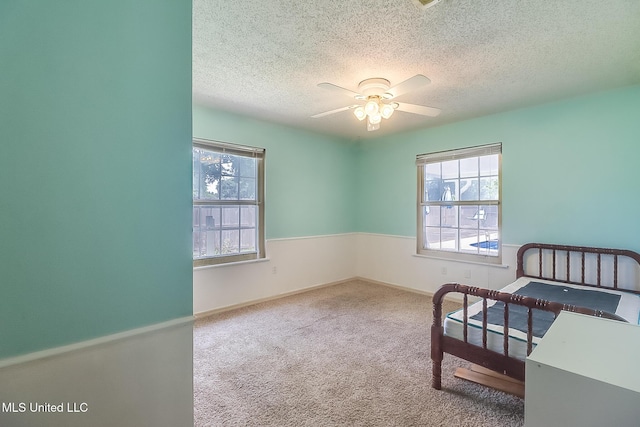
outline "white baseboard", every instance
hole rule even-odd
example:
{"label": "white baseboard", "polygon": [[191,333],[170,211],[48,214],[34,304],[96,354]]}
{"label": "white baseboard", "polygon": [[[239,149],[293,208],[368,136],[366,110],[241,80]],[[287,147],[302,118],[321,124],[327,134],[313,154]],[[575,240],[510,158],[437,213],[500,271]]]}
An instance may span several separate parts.
{"label": "white baseboard", "polygon": [[312,286],[276,295],[245,302],[202,312],[193,314],[196,319],[202,319],[213,315],[246,307],[269,301],[275,300],[294,295],[303,293],[322,288],[337,285],[351,281],[353,278]]}

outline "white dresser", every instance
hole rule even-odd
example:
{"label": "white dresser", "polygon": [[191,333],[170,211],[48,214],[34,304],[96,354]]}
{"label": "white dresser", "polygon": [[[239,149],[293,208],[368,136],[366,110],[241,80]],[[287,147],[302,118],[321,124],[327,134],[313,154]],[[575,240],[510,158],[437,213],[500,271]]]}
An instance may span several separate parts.
{"label": "white dresser", "polygon": [[540,343],[526,360],[525,407],[525,427],[582,426],[640,427],[640,326],[562,311]]}

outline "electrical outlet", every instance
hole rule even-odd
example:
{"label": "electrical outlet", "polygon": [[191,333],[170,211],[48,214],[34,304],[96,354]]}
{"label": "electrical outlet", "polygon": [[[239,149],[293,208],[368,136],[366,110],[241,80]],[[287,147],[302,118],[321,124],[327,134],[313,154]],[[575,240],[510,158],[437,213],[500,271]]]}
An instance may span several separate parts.
{"label": "electrical outlet", "polygon": [[277,274],[277,268],[278,267],[274,266],[272,268],[272,274]]}
{"label": "electrical outlet", "polygon": [[470,279],[471,277],[471,270],[467,269],[465,270],[464,271],[464,276],[466,279]]}
{"label": "electrical outlet", "polygon": [[447,269],[446,267],[442,267],[441,270],[441,274],[443,275],[447,275]]}

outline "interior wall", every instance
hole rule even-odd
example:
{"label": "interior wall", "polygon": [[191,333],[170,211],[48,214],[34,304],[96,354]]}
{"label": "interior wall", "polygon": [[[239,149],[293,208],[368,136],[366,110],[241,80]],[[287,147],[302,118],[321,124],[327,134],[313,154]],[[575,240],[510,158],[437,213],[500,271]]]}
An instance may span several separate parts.
{"label": "interior wall", "polygon": [[218,310],[288,294],[322,285],[331,284],[352,278],[356,275],[355,260],[357,237],[354,233],[267,240],[267,259],[263,261],[195,268],[194,273],[194,314],[205,315]]}
{"label": "interior wall", "polygon": [[194,137],[265,148],[265,174],[266,260],[239,264],[195,268],[193,276],[194,292],[193,296],[194,312],[198,314],[208,313],[222,308],[264,299],[350,278],[355,274],[355,237],[351,232],[355,227],[355,213],[352,196],[355,190],[354,146],[339,139],[245,117],[196,105],[193,109],[193,129]]}
{"label": "interior wall", "polygon": [[[63,2],[9,0],[0,2],[0,142],[0,266],[2,290],[0,301],[0,373],[3,404],[38,398],[38,390],[49,390],[49,403],[59,403],[64,397],[60,384],[79,395],[103,381],[105,392],[96,399],[82,425],[110,425],[98,416],[126,411],[121,398],[132,383],[146,384],[148,371],[132,369],[111,351],[110,343],[100,346],[101,356],[83,359],[82,370],[93,375],[70,375],[54,380],[56,366],[70,366],[68,362],[48,365],[36,379],[24,368],[22,356],[192,315],[191,203],[191,1],[166,0],[67,1]],[[155,382],[168,390],[160,400],[140,398],[135,410],[148,415],[161,405],[182,415],[176,426],[192,423],[192,386],[171,388],[177,371],[191,370],[190,334],[181,336],[180,365],[164,364],[153,373]],[[0,412],[1,425],[56,425],[55,414],[48,413],[41,421],[3,421],[10,413]],[[127,381],[122,380],[123,371],[130,372]]]}
{"label": "interior wall", "polygon": [[[640,154],[638,139],[640,132],[640,86],[633,86],[446,125],[362,142],[356,157],[358,163],[357,202],[357,231],[389,235],[416,236],[416,175],[415,158],[418,154],[498,142],[502,142],[503,151],[502,188],[503,215],[502,232],[503,242],[507,244],[521,244],[532,241],[583,245],[620,247],[640,251],[640,243],[633,232],[636,228],[636,212],[640,211],[640,199],[635,196],[640,178],[640,170],[636,164]],[[393,174],[389,174],[389,159],[393,159]]]}
{"label": "interior wall", "polygon": [[[268,157],[272,169],[267,169],[268,203],[267,234],[273,237],[319,235],[345,231],[352,232],[352,273],[356,276],[433,293],[443,282],[460,281],[497,289],[515,279],[515,253],[520,245],[531,241],[640,249],[632,231],[636,228],[633,212],[640,211],[640,199],[635,197],[635,183],[640,181],[640,171],[634,164],[640,153],[637,137],[640,131],[640,86],[632,86],[422,130],[352,144],[315,135],[310,136],[290,128],[262,123],[225,113],[202,109],[194,114],[194,134],[243,143],[262,141],[276,153],[282,153],[303,138],[309,145],[296,146],[296,157],[308,157],[308,149],[316,159],[318,150],[334,150],[337,156],[344,156],[342,166],[352,171],[347,175],[337,167],[338,177],[309,176],[303,187],[320,188],[319,195],[326,197],[326,188],[333,188],[332,196],[341,200],[336,217],[321,196],[315,200],[329,217],[317,216],[314,231],[303,231],[308,216],[286,209],[290,200],[299,198],[285,187],[296,173],[285,166],[290,158],[277,156]],[[415,256],[416,210],[416,173],[415,158],[418,154],[495,142],[503,143],[503,260],[500,266],[466,263]],[[269,265],[194,273],[194,303],[204,311],[208,308],[200,305],[203,297],[211,308],[241,303],[292,290],[274,278]],[[235,277],[241,277],[239,289],[217,293],[221,282],[229,289]],[[297,254],[296,245],[290,241],[290,248],[282,253]],[[255,278],[248,281],[244,278],[250,268]],[[307,284],[319,282],[306,275]],[[286,255],[277,263],[288,265]],[[345,256],[343,247],[335,246],[336,250]],[[343,215],[351,218],[347,221],[337,221]]]}
{"label": "interior wall", "polygon": [[266,148],[265,165],[266,239],[316,236],[351,232],[355,227],[355,215],[352,198],[355,188],[354,146],[339,138],[331,137],[276,124],[261,121],[222,111],[195,105],[193,109],[193,137]]}

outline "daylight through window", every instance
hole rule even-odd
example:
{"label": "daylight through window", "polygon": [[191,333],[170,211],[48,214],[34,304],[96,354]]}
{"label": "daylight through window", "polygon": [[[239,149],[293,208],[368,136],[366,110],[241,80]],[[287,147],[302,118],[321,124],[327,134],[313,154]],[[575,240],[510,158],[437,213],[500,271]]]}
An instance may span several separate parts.
{"label": "daylight through window", "polygon": [[501,222],[501,144],[494,144],[448,151],[418,155],[416,161],[418,169],[418,253],[472,260],[499,263],[501,256],[500,226]]}
{"label": "daylight through window", "polygon": [[264,149],[240,146],[204,140],[194,140],[193,145],[193,250],[194,266],[199,266],[264,258]]}

